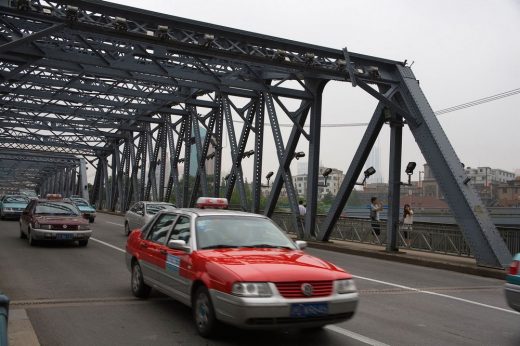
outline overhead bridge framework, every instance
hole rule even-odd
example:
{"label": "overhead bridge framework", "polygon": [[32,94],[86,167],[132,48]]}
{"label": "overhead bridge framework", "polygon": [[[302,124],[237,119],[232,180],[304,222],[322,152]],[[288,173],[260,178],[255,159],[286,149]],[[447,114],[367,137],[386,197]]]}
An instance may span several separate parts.
{"label": "overhead bridge framework", "polygon": [[[178,206],[192,206],[199,195],[230,196],[237,189],[242,209],[271,216],[284,187],[293,213],[293,228],[297,227],[298,204],[290,166],[300,139],[308,142],[307,214],[302,238],[309,239],[314,233],[319,240],[327,240],[345,205],[373,145],[384,125],[391,127],[388,250],[397,251],[396,234],[398,224],[402,130],[405,125],[409,128],[438,181],[479,265],[498,267],[508,266],[511,257],[484,207],[470,186],[464,184],[464,170],[409,67],[401,62],[272,37],[94,0],[86,1],[0,0],[0,147],[33,152],[69,154],[84,158],[96,169],[90,200],[100,208],[125,211],[135,200],[174,200]],[[320,152],[322,91],[329,80],[348,82],[365,91],[379,101],[353,160],[348,165],[346,176],[324,223],[316,226]],[[260,210],[263,164],[263,156],[275,154],[279,164],[264,209]],[[252,194],[247,191],[243,170],[245,164],[253,165]],[[276,153],[263,152],[266,129],[272,131]],[[293,123],[290,137],[283,138],[279,121]],[[230,155],[232,164],[223,168],[222,155]]]}

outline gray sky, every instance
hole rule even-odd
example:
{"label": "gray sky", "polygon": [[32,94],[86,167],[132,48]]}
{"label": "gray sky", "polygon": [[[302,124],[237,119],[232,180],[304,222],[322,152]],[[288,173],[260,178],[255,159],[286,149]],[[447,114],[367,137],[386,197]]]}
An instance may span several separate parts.
{"label": "gray sky", "polygon": [[[419,1],[415,0],[341,1],[277,0],[247,1],[233,0],[191,1],[163,0],[121,0],[113,2],[196,20],[339,49],[347,45],[349,51],[414,63],[412,68],[433,109],[438,110],[520,87],[520,0],[458,0]],[[520,94],[511,97],[439,116],[439,120],[461,161],[470,167],[487,166],[511,171],[520,168]],[[323,123],[368,123],[376,103],[370,96],[346,83],[329,83],[324,92]],[[346,170],[364,131],[364,127],[323,128],[321,160],[324,166]],[[405,128],[403,143],[403,171],[407,161],[415,161],[422,166],[424,160],[410,132]],[[387,178],[388,164],[389,132],[387,126],[380,137],[383,176]],[[274,150],[272,155],[264,155],[264,175],[275,167]],[[308,151],[306,142],[302,142],[298,150]],[[245,167],[246,177],[251,170]],[[418,180],[417,172],[413,179]]]}

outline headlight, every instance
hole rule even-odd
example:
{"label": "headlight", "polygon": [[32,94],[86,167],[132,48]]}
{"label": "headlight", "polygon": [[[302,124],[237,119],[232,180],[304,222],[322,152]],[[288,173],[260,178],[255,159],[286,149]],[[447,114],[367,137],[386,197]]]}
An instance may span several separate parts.
{"label": "headlight", "polygon": [[90,226],[87,224],[80,224],[82,225],[78,225],[78,230],[90,230]]}
{"label": "headlight", "polygon": [[336,283],[336,289],[337,293],[342,294],[351,293],[356,292],[356,287],[353,279],[348,279],[344,280],[337,280]]}
{"label": "headlight", "polygon": [[259,283],[249,282],[238,282],[233,284],[232,289],[232,294],[239,296],[246,297],[268,297],[272,296],[272,292],[268,284],[263,282]]}
{"label": "headlight", "polygon": [[13,208],[7,207],[6,208],[5,206],[4,211],[13,211]]}
{"label": "headlight", "polygon": [[38,226],[36,226],[38,224],[35,224],[35,226],[36,228],[50,230],[52,229],[52,226],[49,224],[39,224],[39,228]]}

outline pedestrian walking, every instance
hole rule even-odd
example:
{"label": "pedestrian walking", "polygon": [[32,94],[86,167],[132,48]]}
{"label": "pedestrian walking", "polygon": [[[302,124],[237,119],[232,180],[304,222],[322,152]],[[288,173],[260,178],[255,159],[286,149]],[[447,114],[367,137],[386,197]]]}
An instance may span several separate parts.
{"label": "pedestrian walking", "polygon": [[410,238],[412,229],[413,221],[413,211],[410,205],[405,203],[403,213],[403,234],[405,239],[406,245],[408,248],[410,245]]}

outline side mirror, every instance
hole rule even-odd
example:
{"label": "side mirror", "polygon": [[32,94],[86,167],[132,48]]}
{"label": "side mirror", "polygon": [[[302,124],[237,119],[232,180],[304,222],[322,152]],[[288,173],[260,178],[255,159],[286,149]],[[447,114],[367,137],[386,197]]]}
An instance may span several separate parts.
{"label": "side mirror", "polygon": [[307,247],[307,243],[306,241],[296,240],[295,242],[298,248],[301,250],[305,249]]}
{"label": "side mirror", "polygon": [[183,251],[188,252],[191,250],[189,246],[187,246],[186,242],[183,240],[171,240],[168,242],[168,246],[169,248]]}

